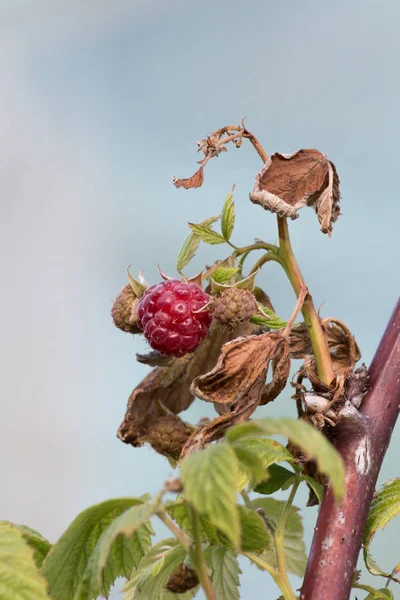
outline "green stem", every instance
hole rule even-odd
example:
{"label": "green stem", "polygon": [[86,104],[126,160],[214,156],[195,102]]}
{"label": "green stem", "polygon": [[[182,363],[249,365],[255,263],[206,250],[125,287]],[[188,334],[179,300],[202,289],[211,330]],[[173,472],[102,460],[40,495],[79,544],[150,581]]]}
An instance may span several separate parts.
{"label": "green stem", "polygon": [[[315,358],[318,376],[323,382],[329,386],[335,376],[329,351],[327,339],[319,318],[314,306],[311,295],[307,293],[302,309],[304,321],[307,327]],[[282,217],[278,217],[279,243],[280,241],[279,254],[279,259],[286,273],[295,292],[296,296],[299,296],[301,289],[305,287],[305,283],[291,246],[286,218]]]}
{"label": "green stem", "polygon": [[191,541],[183,531],[179,529],[179,528],[169,517],[166,512],[163,511],[156,513],[158,517],[170,530],[177,538],[188,553],[190,553],[191,549]]}
{"label": "green stem", "polygon": [[240,493],[242,497],[246,507],[254,511],[255,509],[254,505],[252,503],[250,498],[248,494],[245,490],[242,490]]}
{"label": "green stem", "polygon": [[189,507],[190,514],[190,518],[192,526],[194,539],[194,547],[191,552],[191,558],[201,585],[206,596],[207,600],[217,600],[209,577],[207,568],[202,551],[201,533],[199,516],[195,510],[191,507]]}
{"label": "green stem", "polygon": [[260,257],[253,266],[250,271],[249,274],[250,275],[258,271],[265,263],[269,261],[273,261],[277,262],[283,266],[283,264],[280,258],[277,254],[271,252],[267,252]]}
{"label": "green stem", "polygon": [[290,584],[288,578],[284,542],[284,535],[286,523],[293,501],[301,480],[300,475],[296,472],[296,479],[293,485],[288,499],[286,503],[279,522],[275,531],[275,545],[277,560],[278,570],[283,581],[290,587]]}
{"label": "green stem", "polygon": [[290,584],[288,580],[283,580],[279,571],[270,565],[257,555],[246,552],[241,553],[250,560],[269,573],[272,577],[280,589],[285,599],[286,600],[296,600],[296,597],[293,592],[291,588]]}
{"label": "green stem", "polygon": [[250,245],[243,247],[235,249],[235,253],[237,257],[238,256],[249,252],[255,250],[263,249],[278,254],[279,252],[279,248],[275,245],[260,241]]}

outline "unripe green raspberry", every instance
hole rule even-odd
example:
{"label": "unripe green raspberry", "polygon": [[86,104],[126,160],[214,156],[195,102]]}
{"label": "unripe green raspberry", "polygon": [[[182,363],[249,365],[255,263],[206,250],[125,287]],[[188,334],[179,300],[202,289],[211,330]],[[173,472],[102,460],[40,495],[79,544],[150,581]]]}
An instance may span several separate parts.
{"label": "unripe green raspberry", "polygon": [[128,283],[121,291],[114,303],[111,310],[111,314],[115,326],[125,332],[135,334],[143,332],[137,325],[137,309],[139,302],[139,298],[137,298],[130,285]]}
{"label": "unripe green raspberry", "polygon": [[220,324],[234,327],[240,324],[249,321],[252,316],[257,312],[258,307],[257,302],[253,294],[248,290],[235,287],[224,289],[221,294],[215,297],[213,304],[213,318]]}
{"label": "unripe green raspberry", "polygon": [[190,590],[198,585],[199,581],[195,571],[181,563],[175,571],[170,576],[165,587],[169,591],[176,594],[182,594]]}

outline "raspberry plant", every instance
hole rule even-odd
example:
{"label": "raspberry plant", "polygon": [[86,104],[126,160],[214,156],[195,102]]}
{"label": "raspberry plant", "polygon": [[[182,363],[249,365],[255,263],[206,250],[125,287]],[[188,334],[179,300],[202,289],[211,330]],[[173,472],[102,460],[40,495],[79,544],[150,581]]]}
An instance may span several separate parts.
{"label": "raspberry plant", "polygon": [[[145,336],[152,351],[136,358],[153,369],[132,393],[117,436],[132,447],[149,444],[177,470],[161,487],[158,495],[110,499],[82,511],[54,545],[29,527],[0,522],[0,599],[86,600],[107,596],[117,577],[124,576],[123,600],[190,600],[201,587],[208,600],[237,600],[240,596],[239,554],[274,578],[284,600],[345,600],[354,586],[369,599],[394,598],[388,584],[398,582],[399,565],[384,569],[373,561],[369,548],[376,531],[400,512],[400,479],[392,480],[374,495],[375,482],[397,417],[400,399],[399,356],[400,309],[398,305],[371,367],[356,366],[362,355],[348,327],[337,318],[324,318],[317,312],[292,250],[287,219],[296,219],[302,206],[314,207],[322,232],[330,235],[339,214],[339,180],[335,165],[317,150],[301,150],[290,155],[275,154],[268,158],[260,143],[243,125],[222,128],[197,144],[203,156],[196,174],[186,179],[174,179],[175,186],[187,189],[202,186],[206,164],[233,143],[238,149],[247,138],[264,162],[249,200],[277,216],[279,245],[257,239],[242,247],[231,242],[235,224],[234,189],[228,195],[220,215],[189,226],[191,230],[177,258],[178,279],[160,273],[161,280],[148,287],[142,275],[133,279],[128,269],[128,282],[117,297],[111,311],[114,324],[125,333]],[[256,285],[259,271],[272,260],[284,269],[295,293],[293,311],[286,321],[277,315],[268,294]],[[252,418],[258,407],[277,399],[288,383],[292,358],[304,361],[289,383],[293,388],[294,418]],[[321,504],[310,559],[306,555],[299,509],[293,504],[299,485],[309,486],[309,505]],[[196,275],[186,273],[200,243],[227,245],[227,255]],[[218,416],[192,425],[178,416],[195,401],[213,403]],[[365,563],[370,573],[385,578],[386,587],[379,589],[360,583],[355,567],[362,539]],[[170,537],[153,544],[152,520],[159,519],[170,531]],[[291,588],[288,572],[305,578],[298,592]],[[272,497],[277,490],[290,490],[285,503]],[[272,438],[275,434],[288,439],[286,446]]]}

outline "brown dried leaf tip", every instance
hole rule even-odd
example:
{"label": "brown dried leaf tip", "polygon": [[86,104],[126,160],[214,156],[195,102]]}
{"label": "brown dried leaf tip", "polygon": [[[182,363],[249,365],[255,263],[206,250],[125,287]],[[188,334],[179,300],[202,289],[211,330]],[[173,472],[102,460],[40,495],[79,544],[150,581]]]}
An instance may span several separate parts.
{"label": "brown dried leaf tip", "polygon": [[203,167],[200,167],[193,176],[189,177],[191,178],[181,179],[173,178],[173,182],[176,188],[182,187],[185,189],[196,188],[201,187],[204,181],[204,172]]}
{"label": "brown dried leaf tip", "polygon": [[306,205],[313,206],[317,214],[322,232],[331,235],[333,222],[337,220],[340,211],[339,204],[340,199],[338,174],[334,165],[325,155],[315,149],[302,149],[290,155],[276,153],[270,157],[261,171],[256,177],[254,188],[250,195],[250,200],[254,203],[281,216],[296,219],[298,215],[297,211]]}

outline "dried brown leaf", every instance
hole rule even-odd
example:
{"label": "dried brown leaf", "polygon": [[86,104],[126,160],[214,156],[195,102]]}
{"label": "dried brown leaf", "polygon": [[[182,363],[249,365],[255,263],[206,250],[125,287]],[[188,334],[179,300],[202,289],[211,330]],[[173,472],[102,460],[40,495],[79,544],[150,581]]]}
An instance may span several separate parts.
{"label": "dried brown leaf", "polygon": [[260,329],[251,323],[236,328],[231,332],[224,330],[219,325],[213,325],[207,337],[195,352],[178,359],[154,355],[140,355],[140,360],[148,364],[160,364],[148,374],[132,393],[128,401],[128,405],[124,420],[118,431],[118,437],[124,442],[136,446],[140,446],[157,420],[167,412],[175,414],[187,409],[194,400],[194,396],[190,389],[190,385],[195,377],[212,369],[216,364],[222,345],[229,340],[240,335],[248,335],[254,333]]}
{"label": "dried brown leaf", "polygon": [[173,182],[176,188],[182,187],[185,189],[196,188],[201,187],[204,181],[204,169],[202,165],[190,178],[182,179],[173,178]]}
{"label": "dried brown leaf", "polygon": [[290,357],[294,359],[302,359],[306,355],[312,353],[312,345],[308,333],[307,327],[304,322],[292,327],[289,335]]}
{"label": "dried brown leaf", "polygon": [[217,360],[221,346],[229,337],[227,332],[223,332],[220,327],[212,327],[209,335],[194,353],[172,361],[170,365],[154,368],[135,389],[130,396],[124,420],[118,431],[119,439],[134,446],[140,446],[143,438],[156,420],[163,414],[160,405],[172,413],[176,414],[188,408],[195,398],[190,390],[190,384],[195,377],[213,367]]}
{"label": "dried brown leaf", "polygon": [[268,366],[270,361],[274,359],[281,345],[287,342],[277,331],[256,336],[250,336],[239,338],[225,344],[222,348],[217,364],[213,370],[194,379],[191,386],[192,393],[204,400],[211,402],[225,404],[231,404],[246,393],[254,384],[261,374]]}
{"label": "dried brown leaf", "polygon": [[265,381],[267,370],[266,367],[254,382],[252,386],[247,389],[246,393],[237,400],[229,413],[225,413],[206,424],[193,433],[184,446],[180,456],[180,459],[187,455],[198,451],[206,445],[206,444],[221,438],[230,427],[248,419],[258,406],[260,402],[261,396],[265,388]]}
{"label": "dried brown leaf", "polygon": [[272,363],[272,381],[265,386],[260,402],[260,405],[264,405],[274,400],[278,397],[285,387],[290,373],[290,366],[291,366],[289,354],[289,345],[286,343],[282,343],[279,347]]}
{"label": "dried brown leaf", "polygon": [[318,216],[322,231],[330,235],[332,228],[332,223],[337,219],[339,212],[339,181],[335,167],[324,154],[315,149],[302,149],[290,155],[275,153],[266,163],[264,167],[256,177],[254,188],[250,195],[251,201],[281,216],[288,217],[294,219],[298,217],[297,211],[305,205],[314,206]]}
{"label": "dried brown leaf", "polygon": [[353,370],[355,365],[361,359],[361,353],[353,335],[345,324],[339,320],[334,318],[326,318],[321,321],[326,331],[328,339],[328,344],[336,375],[346,375]]}

